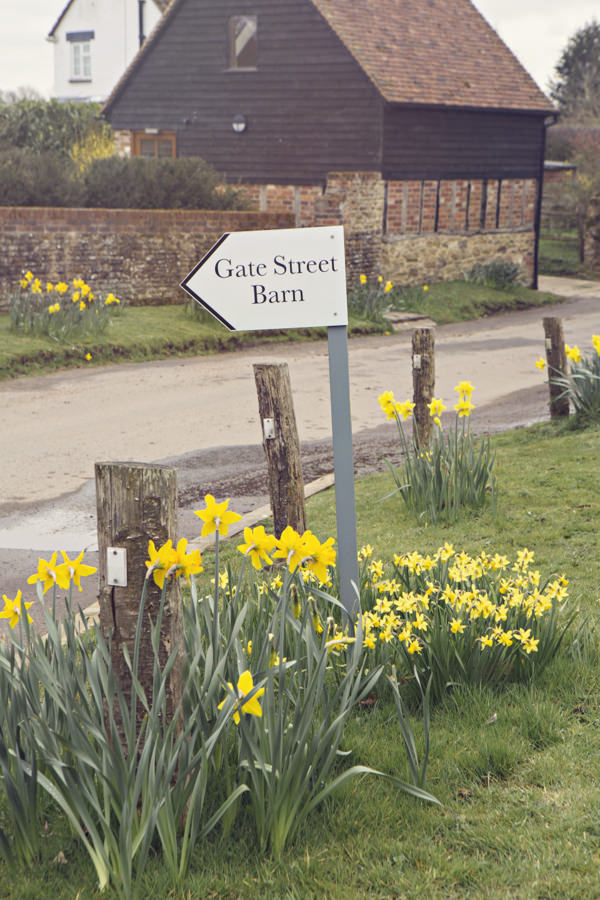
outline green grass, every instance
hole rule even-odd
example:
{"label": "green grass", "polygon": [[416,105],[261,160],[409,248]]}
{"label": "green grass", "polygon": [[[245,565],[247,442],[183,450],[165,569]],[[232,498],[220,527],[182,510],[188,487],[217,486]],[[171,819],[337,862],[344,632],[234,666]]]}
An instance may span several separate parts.
{"label": "green grass", "polygon": [[[258,855],[251,830],[241,819],[224,842],[218,833],[202,844],[181,894],[172,894],[160,857],[150,863],[144,886],[147,898],[300,898],[418,898],[522,900],[562,897],[587,899],[598,895],[598,866],[600,862],[600,780],[597,763],[600,747],[600,698],[599,633],[600,559],[598,553],[600,506],[597,487],[600,474],[600,427],[578,431],[546,423],[496,436],[499,494],[497,510],[466,516],[451,526],[418,527],[397,497],[379,501],[391,488],[390,476],[382,472],[356,482],[358,543],[371,543],[384,560],[403,550],[431,551],[447,540],[468,551],[504,552],[511,557],[524,545],[534,550],[541,575],[564,571],[569,581],[570,606],[579,609],[580,634],[532,686],[513,686],[503,692],[458,690],[433,710],[428,788],[442,801],[442,808],[420,804],[375,779],[354,782],[312,816],[297,842],[277,861]],[[48,804],[42,861],[27,872],[13,873],[1,862],[2,897],[8,900],[36,900],[50,896],[58,900],[96,898],[93,870],[64,821]],[[397,737],[392,706],[383,700],[370,711],[357,711],[345,736],[344,749],[353,750],[350,759],[407,778],[405,755]],[[322,537],[336,533],[332,490],[313,497],[308,503],[308,526]],[[235,555],[236,538],[225,555]],[[421,740],[417,717],[412,724]],[[0,828],[6,824],[0,805]],[[60,851],[67,863],[55,861]]]}
{"label": "green grass", "polygon": [[[442,801],[442,808],[421,804],[372,778],[353,783],[313,815],[299,839],[278,862],[257,854],[251,829],[241,820],[225,842],[217,834],[203,844],[181,894],[172,894],[160,858],[152,860],[145,882],[145,895],[150,898],[313,898],[490,898],[494,900],[566,897],[584,900],[597,895],[597,875],[600,858],[600,779],[596,762],[600,751],[600,676],[598,636],[600,565],[597,549],[600,515],[597,489],[600,463],[600,428],[573,431],[548,423],[496,436],[499,489],[498,509],[475,517],[469,515],[451,527],[418,527],[396,499],[378,502],[391,486],[388,474],[377,474],[356,482],[359,543],[370,542],[385,560],[398,550],[417,549],[424,553],[449,540],[457,548],[505,552],[510,556],[525,545],[534,550],[541,574],[564,570],[569,580],[570,605],[579,609],[585,628],[575,648],[567,646],[539,681],[530,686],[512,686],[503,692],[467,689],[457,691],[433,710],[428,788]],[[14,875],[0,864],[4,898],[21,900],[52,896],[57,900],[94,898],[93,871],[66,826],[49,805],[43,861],[28,872]],[[406,777],[406,757],[397,736],[392,705],[382,700],[371,710],[357,712],[345,736],[343,748],[353,750],[349,759]],[[309,527],[321,535],[336,533],[332,490],[312,498],[308,504]],[[61,850],[67,864],[52,862]],[[412,724],[421,741],[419,719]]]}
{"label": "green grass", "polygon": [[[106,333],[100,337],[83,339],[64,345],[50,339],[10,331],[9,315],[0,315],[0,379],[29,374],[37,374],[62,368],[130,361],[143,361],[175,356],[190,356],[235,350],[239,347],[278,341],[311,340],[327,336],[325,327],[284,332],[230,332],[205,311],[190,313],[188,305],[156,307],[128,307],[115,317]],[[408,303],[407,309],[428,315],[440,324],[471,319],[501,311],[549,304],[559,301],[559,297],[518,287],[505,291],[499,291],[463,282],[433,284],[418,303]],[[380,333],[387,329],[385,324],[352,317],[349,326],[350,335]],[[84,359],[87,353],[93,357],[89,363]]]}
{"label": "green grass", "polygon": [[539,271],[542,275],[597,279],[600,278],[600,272],[591,270],[589,266],[579,261],[578,241],[576,232],[563,233],[547,232],[541,235],[539,249]]}
{"label": "green grass", "polygon": [[[26,374],[37,374],[62,368],[134,361],[144,361],[175,356],[192,356],[236,350],[240,347],[278,341],[313,340],[327,335],[325,327],[290,331],[242,332],[230,332],[209,314],[202,311],[190,313],[188,305],[151,307],[128,307],[113,319],[105,334],[63,345],[44,337],[18,333],[11,331],[8,315],[0,316],[0,379]],[[384,330],[383,326],[359,320],[350,320],[349,330],[351,334],[379,333]],[[88,352],[93,359],[89,362],[84,359]]]}
{"label": "green grass", "polygon": [[549,305],[558,302],[561,298],[555,295],[515,285],[505,290],[495,289],[463,281],[455,281],[429,285],[427,291],[413,290],[407,292],[409,299],[406,306],[407,310],[424,314],[431,318],[438,324],[445,324],[476,319],[496,313]]}

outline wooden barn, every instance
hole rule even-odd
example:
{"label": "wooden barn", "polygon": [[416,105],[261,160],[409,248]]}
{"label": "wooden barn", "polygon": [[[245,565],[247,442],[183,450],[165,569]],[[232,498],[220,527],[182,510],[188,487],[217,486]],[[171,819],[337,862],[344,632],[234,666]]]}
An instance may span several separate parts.
{"label": "wooden barn", "polygon": [[520,262],[525,280],[534,283],[545,131],[556,112],[547,98],[469,0],[174,0],[107,100],[103,113],[116,131],[122,152],[145,156],[199,156],[210,162],[231,182],[245,184],[250,201],[262,210],[293,210],[298,225],[344,223],[350,270],[379,272],[402,284],[459,277],[478,262],[500,259]]}

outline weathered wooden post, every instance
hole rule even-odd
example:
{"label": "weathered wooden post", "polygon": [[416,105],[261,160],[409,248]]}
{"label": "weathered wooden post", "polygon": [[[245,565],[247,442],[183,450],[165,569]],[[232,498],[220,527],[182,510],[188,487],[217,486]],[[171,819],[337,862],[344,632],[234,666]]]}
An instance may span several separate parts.
{"label": "weathered wooden post", "polygon": [[418,443],[420,447],[428,447],[431,441],[432,427],[432,419],[428,406],[434,396],[435,380],[434,335],[432,329],[426,328],[421,328],[413,330],[412,345],[413,400],[415,404],[414,413],[414,419]]}
{"label": "weathered wooden post", "polygon": [[[104,638],[111,641],[112,665],[126,696],[130,697],[131,675],[123,654],[125,645],[132,660],[140,603],[147,567],[149,541],[153,540],[157,549],[170,538],[176,546],[178,521],[177,472],[172,468],[141,463],[111,462],[95,464],[100,590],[99,595],[100,625]],[[144,619],[137,677],[151,701],[154,658],[150,636],[150,621],[156,622],[162,593],[152,578],[148,578]],[[160,636],[160,660],[163,665],[174,648],[181,647],[183,653],[181,601],[177,579],[169,579]],[[168,692],[167,708],[173,711],[179,702],[182,691],[182,664],[176,664],[172,670]]]}
{"label": "weathered wooden post", "polygon": [[269,490],[274,522],[274,534],[279,537],[288,524],[301,534],[306,530],[306,517],[300,447],[294,411],[288,363],[253,365],[258,400],[259,414],[263,432],[263,444],[268,462]]}
{"label": "weathered wooden post", "polygon": [[546,356],[549,376],[550,410],[551,419],[560,419],[569,416],[569,401],[567,396],[561,396],[564,389],[559,385],[553,383],[553,378],[567,374],[567,361],[565,349],[562,320],[554,317],[543,317],[543,323],[545,339]]}

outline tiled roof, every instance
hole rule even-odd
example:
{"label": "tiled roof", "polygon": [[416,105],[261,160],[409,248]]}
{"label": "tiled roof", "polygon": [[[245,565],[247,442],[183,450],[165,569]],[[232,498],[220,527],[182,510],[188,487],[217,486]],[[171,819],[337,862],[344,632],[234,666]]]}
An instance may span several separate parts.
{"label": "tiled roof", "polygon": [[553,106],[498,35],[468,0],[311,0],[388,102],[399,103],[553,111]]}
{"label": "tiled roof", "polygon": [[[469,0],[309,0],[315,6],[386,100],[393,103],[554,112],[554,107],[501,39]],[[166,11],[141,49],[125,71],[105,104],[105,110],[113,103],[141,59],[152,52],[152,46],[175,12],[187,0],[154,0]]]}

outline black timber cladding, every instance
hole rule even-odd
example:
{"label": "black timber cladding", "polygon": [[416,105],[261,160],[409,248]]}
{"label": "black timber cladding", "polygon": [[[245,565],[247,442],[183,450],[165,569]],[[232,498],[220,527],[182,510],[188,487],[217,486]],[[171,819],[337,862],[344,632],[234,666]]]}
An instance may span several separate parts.
{"label": "black timber cladding", "polygon": [[[376,89],[309,0],[190,0],[181,3],[111,104],[108,117],[114,129],[156,128],[177,131],[177,155],[203,157],[231,180],[283,183],[323,183],[328,171],[380,170],[384,103]],[[256,70],[228,70],[228,17],[241,14],[258,16],[258,65]],[[231,129],[234,116],[243,115],[248,123],[246,131],[238,135]]]}
{"label": "black timber cladding", "polygon": [[385,111],[382,174],[384,178],[401,180],[408,179],[538,178],[540,153],[544,138],[544,116],[539,114],[443,108],[388,106]]}

